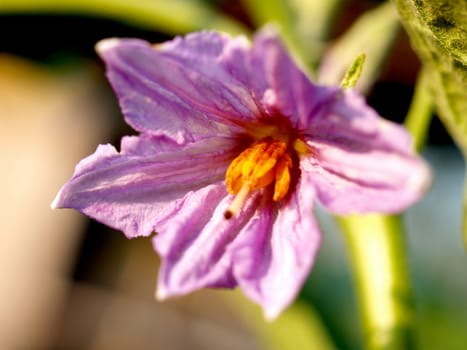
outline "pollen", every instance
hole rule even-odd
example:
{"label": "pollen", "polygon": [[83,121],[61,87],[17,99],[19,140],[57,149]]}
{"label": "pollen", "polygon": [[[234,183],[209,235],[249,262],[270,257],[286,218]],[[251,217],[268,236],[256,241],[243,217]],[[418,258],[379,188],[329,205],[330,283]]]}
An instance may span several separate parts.
{"label": "pollen", "polygon": [[265,138],[254,143],[237,156],[232,162],[226,172],[226,186],[229,193],[236,196],[230,207],[224,214],[226,219],[231,218],[241,207],[250,192],[269,186],[274,182],[274,186],[273,201],[279,201],[287,195],[290,186],[291,178],[290,171],[293,165],[292,159],[288,153],[288,147],[287,142]]}

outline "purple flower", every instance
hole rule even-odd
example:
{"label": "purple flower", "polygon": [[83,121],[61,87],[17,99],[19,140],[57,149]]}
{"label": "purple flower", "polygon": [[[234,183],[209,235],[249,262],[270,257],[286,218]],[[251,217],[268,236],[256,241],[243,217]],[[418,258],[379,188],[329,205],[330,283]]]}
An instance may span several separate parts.
{"label": "purple flower", "polygon": [[157,296],[161,298],[185,294],[204,287],[241,287],[248,297],[262,305],[268,318],[274,318],[294,299],[307,276],[320,246],[321,236],[313,211],[314,202],[318,201],[330,212],[336,214],[379,212],[387,213],[400,212],[420,198],[429,181],[429,172],[424,162],[411,151],[411,138],[402,127],[380,118],[356,92],[314,85],[295,65],[274,33],[263,29],[251,42],[242,36],[233,38],[216,32],[198,32],[158,45],[135,39],[109,39],[98,43],[97,49],[107,66],[108,77],[117,95],[126,121],[141,134],[122,138],[120,152],[110,145],[100,145],[94,154],[82,160],[77,166],[73,176],[62,188],[52,206],[74,208],[95,219],[121,231],[129,238],[157,233],[153,238],[154,249],[163,257],[158,280]]}

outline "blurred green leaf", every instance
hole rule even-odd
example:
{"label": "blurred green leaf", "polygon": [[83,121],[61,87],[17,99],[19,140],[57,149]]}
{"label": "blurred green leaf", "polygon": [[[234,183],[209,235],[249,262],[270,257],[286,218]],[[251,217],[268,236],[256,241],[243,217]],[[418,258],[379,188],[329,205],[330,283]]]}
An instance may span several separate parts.
{"label": "blurred green leaf", "polygon": [[280,28],[282,37],[295,59],[304,71],[313,76],[315,71],[324,46],[323,43],[331,27],[331,24],[343,0],[330,0],[326,1],[318,0],[272,0],[268,1],[258,0],[242,0],[243,3],[253,21],[257,27],[263,26],[267,23],[273,23]]}
{"label": "blurred green leaf", "polygon": [[283,38],[289,50],[303,70],[311,76],[313,76],[322,53],[325,46],[324,42],[339,9],[344,0],[271,0],[267,1],[259,0],[243,0],[242,2],[257,28],[269,23],[274,23],[280,30]]}
{"label": "blurred green leaf", "polygon": [[304,45],[315,45],[322,41],[326,40],[339,11],[344,0],[288,0],[295,16],[296,20],[294,25],[296,26],[298,32],[301,36]]}
{"label": "blurred green leaf", "polygon": [[311,75],[313,72],[311,58],[308,53],[304,48],[301,42],[295,27],[295,19],[290,4],[285,0],[271,0],[267,1],[257,0],[244,0],[242,1],[250,16],[257,27],[260,27],[266,24],[274,24],[280,31],[280,33],[287,47],[296,61],[304,71]]}
{"label": "blurred green leaf", "polygon": [[325,54],[323,59],[319,68],[319,81],[325,84],[334,85],[339,84],[348,68],[352,63],[356,56],[363,52],[366,56],[365,69],[355,88],[364,94],[368,90],[377,78],[388,52],[392,45],[399,26],[398,22],[397,13],[390,3],[385,3],[361,15],[352,25],[330,48]]}
{"label": "blurred green leaf", "polygon": [[[436,107],[440,118],[453,138],[464,154],[464,159],[467,155],[467,2],[454,0],[393,0],[398,9],[404,25],[410,37],[413,46],[427,71]],[[464,242],[467,249],[467,191],[464,197]]]}
{"label": "blurred green leaf", "polygon": [[245,26],[231,18],[216,11],[200,0],[111,0],[0,0],[0,14],[11,13],[62,13],[99,16],[119,20],[142,28],[165,32],[171,34],[178,34],[203,29],[213,29],[220,30],[235,34],[248,32]]}
{"label": "blurred green leaf", "polygon": [[275,321],[269,322],[265,322],[263,311],[259,306],[252,304],[250,300],[247,300],[243,294],[238,291],[231,294],[231,300],[238,309],[238,315],[243,318],[247,325],[257,334],[264,344],[265,349],[272,350],[320,349],[321,350],[329,350],[336,349],[318,314],[311,305],[297,300],[280,315]]}
{"label": "blurred green leaf", "polygon": [[332,343],[321,322],[318,315],[310,305],[296,301],[293,305],[286,310],[276,321],[266,325],[265,333],[271,350],[285,350],[310,349],[331,350],[335,348]]}
{"label": "blurred green leaf", "polygon": [[292,24],[298,40],[303,51],[306,55],[307,63],[314,72],[316,70],[319,61],[325,48],[326,41],[341,7],[344,0],[287,0],[293,20]]}

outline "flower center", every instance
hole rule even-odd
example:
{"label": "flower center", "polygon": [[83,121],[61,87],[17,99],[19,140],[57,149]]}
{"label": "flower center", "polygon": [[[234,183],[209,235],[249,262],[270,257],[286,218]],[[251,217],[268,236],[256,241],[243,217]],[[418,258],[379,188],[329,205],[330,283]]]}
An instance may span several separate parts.
{"label": "flower center", "polygon": [[243,204],[250,192],[266,187],[274,182],[273,201],[279,201],[285,197],[288,193],[291,181],[291,176],[290,172],[293,166],[293,162],[288,150],[287,142],[266,137],[254,143],[237,156],[232,162],[226,172],[226,186],[229,193],[236,196],[231,205],[224,213],[224,216],[227,220],[237,213]]}

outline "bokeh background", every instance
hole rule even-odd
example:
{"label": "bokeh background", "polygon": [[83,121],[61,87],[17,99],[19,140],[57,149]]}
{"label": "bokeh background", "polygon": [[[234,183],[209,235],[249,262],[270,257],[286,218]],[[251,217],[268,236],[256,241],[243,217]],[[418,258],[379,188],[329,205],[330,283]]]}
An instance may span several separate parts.
{"label": "bokeh background", "polygon": [[[94,43],[106,37],[139,37],[154,42],[164,41],[188,29],[163,17],[156,24],[150,20],[132,21],[105,11],[100,15],[61,7],[38,10],[24,1],[25,7],[12,10],[0,10],[0,349],[158,349],[167,350],[190,349],[360,349],[362,345],[360,322],[345,243],[332,219],[318,208],[324,238],[323,248],[296,304],[275,323],[265,323],[260,310],[237,291],[201,291],[188,296],[160,303],[153,298],[159,261],[148,239],[126,240],[123,235],[70,210],[51,211],[50,204],[59,188],[71,175],[75,164],[83,157],[93,152],[98,144],[110,142],[118,146],[120,137],[135,132],[124,124],[114,96],[104,76],[104,68],[94,51]],[[460,223],[464,164],[460,154],[435,115],[423,155],[432,166],[434,174],[433,187],[424,199],[408,210],[404,217],[407,230],[406,241],[417,311],[417,339],[420,349],[467,349],[467,259],[461,243]],[[398,32],[376,80],[367,93],[368,102],[384,117],[401,123],[408,111],[420,65],[402,28]],[[379,5],[382,1],[342,0],[321,46],[325,50],[363,14]],[[244,1],[208,0],[191,2],[253,30],[258,26]]]}

